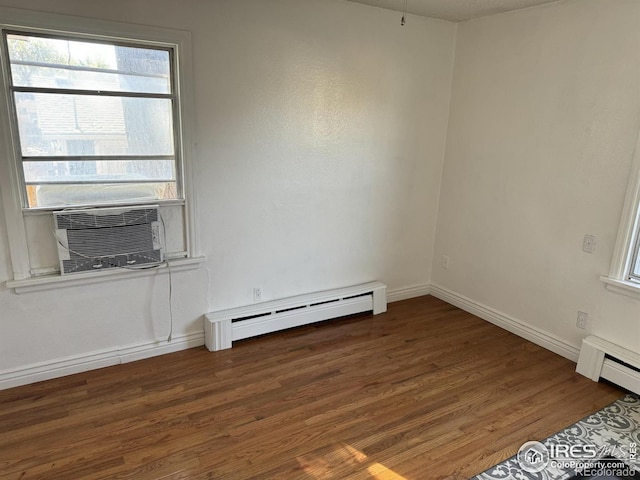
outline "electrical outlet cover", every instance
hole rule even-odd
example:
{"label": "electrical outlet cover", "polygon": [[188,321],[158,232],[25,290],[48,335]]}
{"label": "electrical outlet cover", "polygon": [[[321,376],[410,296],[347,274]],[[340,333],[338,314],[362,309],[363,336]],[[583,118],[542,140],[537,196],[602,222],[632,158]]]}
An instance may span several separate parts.
{"label": "electrical outlet cover", "polygon": [[578,311],[576,323],[576,326],[581,329],[586,330],[588,329],[589,316],[587,312]]}
{"label": "electrical outlet cover", "polygon": [[594,253],[596,245],[596,237],[588,234],[584,236],[583,245],[583,251],[587,253]]}
{"label": "electrical outlet cover", "polygon": [[254,302],[261,302],[262,300],[262,293],[260,288],[254,288],[253,291],[253,297]]}

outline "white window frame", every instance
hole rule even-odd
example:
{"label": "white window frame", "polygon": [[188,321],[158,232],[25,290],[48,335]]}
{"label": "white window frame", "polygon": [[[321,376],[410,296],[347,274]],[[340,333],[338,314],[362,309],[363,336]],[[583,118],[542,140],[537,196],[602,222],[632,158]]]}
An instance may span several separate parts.
{"label": "white window frame", "polygon": [[[196,209],[191,170],[193,118],[191,34],[186,31],[47,13],[0,7],[0,25],[2,29],[13,30],[41,31],[46,33],[124,42],[154,44],[172,49],[174,53],[174,91],[180,99],[175,131],[181,141],[177,147],[181,150],[175,154],[182,160],[179,165],[184,199],[166,202],[183,205],[186,245],[186,256],[182,261],[185,265],[196,266],[205,258],[200,257],[195,218]],[[0,149],[0,187],[2,194],[13,274],[13,280],[7,281],[7,287],[27,290],[31,286],[47,285],[50,289],[59,284],[77,284],[78,280],[60,275],[48,276],[48,278],[32,277],[24,216],[43,213],[24,208],[19,159],[16,154],[15,136],[10,115],[11,101],[9,97],[8,80],[9,68],[8,59],[2,54],[0,66],[2,71],[0,90],[0,141],[4,147]],[[119,271],[103,277],[112,280],[114,275],[140,274],[139,272]],[[174,265],[180,266],[180,259]]]}
{"label": "white window frame", "polygon": [[640,282],[631,279],[630,276],[636,251],[640,244],[640,133],[637,142],[626,194],[624,206],[616,242],[610,271],[608,276],[602,276],[601,279],[606,285],[609,290],[629,296],[640,299]]}

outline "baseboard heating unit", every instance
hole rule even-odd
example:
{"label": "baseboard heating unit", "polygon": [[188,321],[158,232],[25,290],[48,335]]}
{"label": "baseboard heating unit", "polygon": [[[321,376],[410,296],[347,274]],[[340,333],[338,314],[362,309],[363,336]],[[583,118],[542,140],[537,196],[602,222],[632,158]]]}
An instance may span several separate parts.
{"label": "baseboard heating unit", "polygon": [[640,354],[631,351],[595,336],[588,336],[583,340],[576,371],[594,381],[598,381],[602,378],[622,387],[632,392],[640,394]]}
{"label": "baseboard heating unit", "polygon": [[375,315],[387,311],[386,285],[378,281],[364,284],[303,295],[236,308],[212,312],[205,315],[205,344],[210,351],[216,351],[233,347],[231,342],[268,333],[353,314],[370,311]]}

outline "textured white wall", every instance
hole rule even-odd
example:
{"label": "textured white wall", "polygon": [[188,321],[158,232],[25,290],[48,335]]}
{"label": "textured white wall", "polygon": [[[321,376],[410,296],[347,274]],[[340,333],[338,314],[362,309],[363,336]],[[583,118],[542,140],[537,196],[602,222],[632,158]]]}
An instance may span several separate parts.
{"label": "textured white wall", "polygon": [[[194,164],[202,250],[209,260],[199,271],[175,274],[174,285],[175,333],[201,332],[201,315],[207,311],[251,303],[253,287],[262,287],[264,300],[374,280],[384,281],[392,289],[428,284],[448,115],[456,25],[447,22],[414,18],[402,29],[396,13],[335,0],[111,0],[0,0],[0,5],[189,30],[193,34],[197,146]],[[3,288],[0,292],[0,370],[147,341],[168,333],[167,276],[17,295]],[[0,223],[0,282],[10,278],[4,221]]]}
{"label": "textured white wall", "polygon": [[[578,345],[583,332],[575,329],[576,310],[588,311],[595,320],[594,333],[640,352],[640,302],[606,291],[597,278],[608,271],[640,118],[640,4],[635,0],[575,0],[463,23],[458,28],[453,96],[436,236],[435,223],[449,110],[455,27],[452,23],[413,18],[401,29],[397,13],[331,0],[206,0],[173,1],[0,0],[2,5],[190,30],[193,34],[197,148],[194,167],[200,215],[202,251],[209,259],[200,271],[176,274],[174,286],[176,333],[201,332],[201,314],[209,310],[250,303],[252,286],[260,286],[268,299],[377,279],[394,289],[433,282]],[[167,276],[20,295],[0,288],[0,370],[147,341],[168,333]],[[0,283],[10,276],[4,219],[0,217]],[[580,251],[584,233],[598,236],[597,253],[590,255]],[[438,266],[442,254],[451,257],[449,271]]]}
{"label": "textured white wall", "polygon": [[[458,30],[451,113],[434,256],[433,282],[552,334],[577,347],[584,332],[575,328],[577,310],[588,312],[595,323],[593,333],[640,352],[640,302],[607,291],[597,278],[608,273],[640,121],[640,3],[636,0],[573,0],[463,23]],[[592,255],[582,252],[583,235],[589,233],[597,236],[597,251]],[[441,254],[451,257],[448,271],[439,267]]]}

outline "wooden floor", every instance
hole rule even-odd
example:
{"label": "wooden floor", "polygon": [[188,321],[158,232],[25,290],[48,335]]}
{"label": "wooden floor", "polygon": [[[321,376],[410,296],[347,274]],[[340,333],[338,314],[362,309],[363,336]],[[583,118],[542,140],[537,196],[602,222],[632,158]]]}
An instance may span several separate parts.
{"label": "wooden floor", "polygon": [[357,316],[236,343],[234,349],[210,354],[204,347],[0,392],[0,479],[249,479],[466,479],[514,454],[525,441],[544,438],[622,396],[621,390],[592,382],[574,373],[575,364],[430,296],[391,304],[386,314]]}

